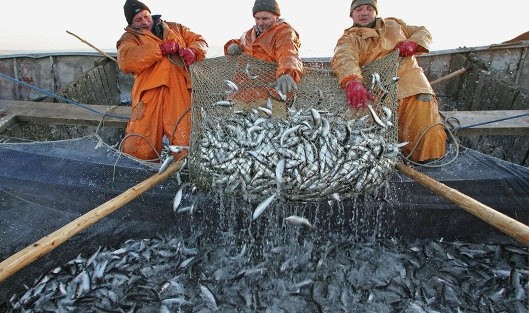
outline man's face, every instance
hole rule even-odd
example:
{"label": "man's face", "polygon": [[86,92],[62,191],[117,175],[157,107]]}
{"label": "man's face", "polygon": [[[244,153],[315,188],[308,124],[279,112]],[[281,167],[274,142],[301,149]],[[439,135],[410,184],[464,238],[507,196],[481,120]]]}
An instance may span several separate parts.
{"label": "man's face", "polygon": [[256,13],[254,17],[256,26],[260,32],[264,32],[270,28],[278,19],[278,16],[272,13],[265,11],[256,12]]}
{"label": "man's face", "polygon": [[131,25],[136,28],[146,29],[147,30],[151,30],[151,29],[153,25],[153,20],[149,11],[147,10],[142,10],[133,17]]}
{"label": "man's face", "polygon": [[366,5],[361,5],[352,10],[350,17],[353,19],[354,24],[362,26],[368,26],[372,24],[376,17],[376,11],[374,7],[368,4],[364,4]]}

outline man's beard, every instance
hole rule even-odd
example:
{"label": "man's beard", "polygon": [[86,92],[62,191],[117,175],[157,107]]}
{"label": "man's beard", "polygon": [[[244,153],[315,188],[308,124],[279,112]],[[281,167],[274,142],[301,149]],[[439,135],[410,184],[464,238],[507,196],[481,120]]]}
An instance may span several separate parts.
{"label": "man's beard", "polygon": [[369,24],[363,25],[356,23],[353,24],[353,27],[357,27],[374,28],[376,25],[376,18]]}

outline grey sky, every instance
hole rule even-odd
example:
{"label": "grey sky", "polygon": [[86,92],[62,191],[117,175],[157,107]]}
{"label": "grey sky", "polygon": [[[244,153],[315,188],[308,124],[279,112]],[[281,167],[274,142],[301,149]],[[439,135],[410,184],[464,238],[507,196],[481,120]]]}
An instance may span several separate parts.
{"label": "grey sky", "polygon": [[[3,17],[0,26],[0,50],[94,50],[66,32],[71,31],[97,47],[106,51],[115,51],[115,43],[122,33],[126,23],[123,13],[123,0],[92,0],[88,1],[60,0],[39,1],[35,0],[20,0],[3,3]],[[412,25],[425,25],[431,32],[434,39],[431,50],[453,49],[464,46],[470,47],[487,45],[508,40],[524,32],[529,31],[529,21],[526,17],[528,3],[523,0],[505,0],[493,6],[488,2],[473,0],[462,1],[450,0],[380,0],[379,5],[379,16],[386,17],[395,16]],[[238,37],[254,23],[251,14],[253,0],[201,1],[188,1],[144,0],[154,14],[160,13],[167,20],[179,22],[204,36],[210,45],[208,56],[216,56],[225,42],[229,39]],[[302,57],[330,56],[338,38],[351,23],[349,12],[350,0],[309,1],[305,0],[279,0],[282,16],[299,31],[302,42]]]}

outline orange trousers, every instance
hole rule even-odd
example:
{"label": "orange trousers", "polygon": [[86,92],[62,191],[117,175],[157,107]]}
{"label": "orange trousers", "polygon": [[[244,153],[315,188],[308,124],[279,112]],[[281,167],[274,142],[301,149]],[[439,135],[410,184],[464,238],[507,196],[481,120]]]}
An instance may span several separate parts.
{"label": "orange trousers", "polygon": [[[398,136],[399,142],[410,142],[401,149],[404,156],[415,162],[419,162],[439,158],[445,155],[446,151],[446,146],[447,136],[443,124],[436,124],[442,122],[439,112],[437,99],[434,97],[432,101],[421,101],[416,99],[416,96],[410,96],[399,101],[398,114]],[[413,152],[409,157],[410,152]]]}
{"label": "orange trousers", "polygon": [[139,102],[133,103],[132,108],[131,118],[127,125],[125,136],[122,145],[122,151],[137,158],[145,160],[157,160],[162,149],[162,139],[165,134],[171,145],[184,146],[189,146],[191,126],[191,97],[190,92],[181,94],[173,92],[166,86],[156,88],[144,91]]}

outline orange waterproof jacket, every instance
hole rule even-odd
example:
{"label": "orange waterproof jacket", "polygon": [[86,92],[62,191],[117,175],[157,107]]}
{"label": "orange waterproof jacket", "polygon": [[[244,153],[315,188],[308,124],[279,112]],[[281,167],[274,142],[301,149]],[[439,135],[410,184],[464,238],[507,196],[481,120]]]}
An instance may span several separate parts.
{"label": "orange waterproof jacket", "polygon": [[228,41],[224,47],[224,53],[226,54],[228,46],[233,43],[237,44],[242,48],[244,53],[252,56],[257,59],[277,64],[276,78],[283,74],[288,74],[294,79],[296,83],[300,82],[303,71],[303,64],[299,56],[299,49],[301,45],[300,39],[298,34],[285,20],[280,20],[263,33],[257,35],[255,27],[245,32],[240,39],[233,39]]}
{"label": "orange waterproof jacket", "polygon": [[191,94],[191,82],[188,70],[183,66],[183,62],[175,62],[174,58],[179,59],[178,55],[172,56],[173,60],[168,57],[162,55],[159,45],[163,42],[173,40],[182,48],[186,47],[194,49],[198,61],[204,60],[208,46],[203,37],[193,32],[188,28],[180,24],[171,22],[162,22],[164,39],[162,40],[149,31],[136,29],[130,26],[126,28],[124,33],[117,43],[117,58],[119,68],[126,73],[132,73],[134,77],[134,83],[131,94],[132,98],[132,110],[131,119],[127,126],[126,135],[134,135],[133,139],[123,143],[123,151],[142,159],[154,159],[161,149],[163,135],[167,136],[173,145],[189,145]]}
{"label": "orange waterproof jacket", "polygon": [[[408,39],[418,44],[418,52],[428,52],[431,41],[431,34],[424,26],[409,26],[402,20],[395,18],[376,18],[376,28],[358,27],[354,26],[345,30],[343,35],[339,39],[336,45],[334,55],[331,61],[331,65],[342,87],[346,85],[353,75],[363,79],[361,68],[364,65],[390,54],[398,43]],[[397,97],[401,99],[421,93],[435,95],[422,69],[418,64],[416,58],[412,56],[403,59],[397,73],[399,79],[397,89]]]}

